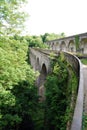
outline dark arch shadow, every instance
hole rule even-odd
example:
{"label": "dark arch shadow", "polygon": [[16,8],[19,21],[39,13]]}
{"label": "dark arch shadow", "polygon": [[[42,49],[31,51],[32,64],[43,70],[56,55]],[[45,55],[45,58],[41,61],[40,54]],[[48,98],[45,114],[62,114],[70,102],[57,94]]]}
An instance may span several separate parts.
{"label": "dark arch shadow", "polygon": [[60,45],[60,50],[62,51],[66,50],[66,45],[64,41],[62,41]]}
{"label": "dark arch shadow", "polygon": [[47,73],[46,65],[44,64],[43,63],[42,67],[38,81],[39,81],[38,84],[39,82],[38,86],[39,88],[38,89],[39,97],[40,95],[39,101],[41,101],[41,102],[45,100],[45,94],[44,96],[45,90],[44,84],[46,79]]}
{"label": "dark arch shadow", "polygon": [[80,52],[84,53],[83,54],[87,53],[87,38],[82,38],[80,44]]}
{"label": "dark arch shadow", "polygon": [[40,74],[40,82],[39,86],[43,85],[46,79],[47,73],[46,65],[43,63],[42,68]]}
{"label": "dark arch shadow", "polygon": [[41,71],[42,75],[43,73],[45,77],[47,74],[47,72],[46,65],[43,63]]}
{"label": "dark arch shadow", "polygon": [[74,41],[75,40],[70,40],[68,46],[68,51],[72,52],[76,51],[76,47]]}
{"label": "dark arch shadow", "polygon": [[[37,69],[40,70],[40,74],[39,77],[37,78],[36,84],[38,86],[38,88],[41,86],[44,85],[46,79],[46,76],[47,76],[47,68],[46,68],[46,65],[44,63],[42,64],[41,71],[40,68]],[[40,66],[39,67],[40,67]]]}

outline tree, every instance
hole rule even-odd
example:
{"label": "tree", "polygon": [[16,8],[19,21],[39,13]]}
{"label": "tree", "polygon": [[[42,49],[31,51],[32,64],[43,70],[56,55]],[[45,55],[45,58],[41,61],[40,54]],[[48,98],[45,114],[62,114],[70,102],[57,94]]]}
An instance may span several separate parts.
{"label": "tree", "polygon": [[[28,48],[27,44],[22,41],[22,42],[12,39],[1,37],[0,40],[0,128],[1,130],[6,129],[8,130],[12,129],[16,130],[17,129],[16,126],[18,126],[23,119],[23,117],[22,115],[26,110],[28,115],[29,111],[24,108],[23,110],[24,105],[21,106],[22,103],[23,105],[25,101],[28,101],[29,103],[37,99],[33,98],[35,99],[29,99],[29,97],[33,94],[33,96],[37,93],[33,90],[34,88],[34,84],[35,78],[37,74],[32,70],[30,66],[26,61],[27,48]],[[26,92],[27,92],[26,98],[25,96],[24,96]],[[19,111],[21,111],[22,109],[22,114],[21,112],[19,115]],[[23,91],[25,92],[21,93],[23,89],[25,90]],[[31,104],[31,110],[33,106]],[[33,93],[30,93],[31,91],[32,90]],[[27,107],[29,106],[27,103]],[[26,84],[27,81],[27,86]],[[18,103],[19,100],[19,105]],[[23,96],[20,96],[21,95]]]}
{"label": "tree", "polygon": [[14,34],[18,32],[20,32],[20,31],[23,26],[24,20],[25,22],[26,15],[23,11],[22,9],[23,5],[24,4],[26,0],[1,0],[0,3],[0,35],[10,35]]}
{"label": "tree", "polygon": [[77,35],[76,34],[75,39],[76,51],[79,51],[79,36]]}
{"label": "tree", "polygon": [[0,3],[0,20],[1,18],[0,25],[0,72],[0,130],[25,130],[29,129],[33,130],[34,124],[34,120],[37,114],[38,98],[37,92],[37,88],[35,86],[35,81],[38,74],[39,73],[34,72],[34,71],[29,64],[28,65],[27,58],[28,46],[27,41],[24,37],[18,36],[19,30],[21,30],[21,28],[25,19],[25,14],[21,12],[21,6],[24,4],[25,0],[1,0]]}
{"label": "tree", "polygon": [[49,47],[45,44],[44,44],[41,36],[25,36],[23,37],[27,42],[29,47],[34,47],[45,48]]}
{"label": "tree", "polygon": [[57,39],[65,37],[65,34],[64,33],[58,34],[52,33],[48,34],[50,33],[46,33],[43,35],[41,35],[43,42],[45,42],[51,40]]}

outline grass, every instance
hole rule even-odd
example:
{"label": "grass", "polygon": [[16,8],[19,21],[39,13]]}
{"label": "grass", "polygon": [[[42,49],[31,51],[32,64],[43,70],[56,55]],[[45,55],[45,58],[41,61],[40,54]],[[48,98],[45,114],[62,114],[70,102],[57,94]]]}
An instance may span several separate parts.
{"label": "grass", "polygon": [[87,115],[85,114],[83,114],[83,129],[81,130],[87,130]]}
{"label": "grass", "polygon": [[87,65],[87,59],[81,59],[81,62],[86,65]]}

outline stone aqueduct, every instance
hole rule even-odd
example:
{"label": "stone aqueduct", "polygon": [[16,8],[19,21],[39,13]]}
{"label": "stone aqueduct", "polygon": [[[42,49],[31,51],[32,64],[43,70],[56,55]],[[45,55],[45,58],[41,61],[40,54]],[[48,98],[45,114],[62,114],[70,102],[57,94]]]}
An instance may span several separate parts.
{"label": "stone aqueduct", "polygon": [[[50,50],[46,50],[46,49],[44,50],[36,48],[31,48],[30,51],[30,60],[31,64],[35,71],[38,70],[40,73],[40,75],[38,79],[37,78],[37,82],[39,89],[40,92],[42,97],[44,98],[44,87],[41,85],[43,85],[47,74],[51,71],[50,62],[49,54],[52,52],[53,52],[58,56],[60,51],[64,51],[64,55],[66,56],[66,60],[72,64],[72,66],[76,71],[79,77],[79,83],[77,99],[74,113],[73,118],[71,129],[72,130],[81,130],[82,128],[82,118],[83,108],[84,94],[83,89],[84,91],[84,86],[83,82],[84,82],[82,69],[82,65],[79,59],[73,55],[69,53],[68,53],[65,51],[71,52],[75,52],[77,51],[75,45],[75,38],[77,35],[73,35],[75,36],[67,37],[63,38],[50,41],[49,41],[45,44],[48,44],[50,46]],[[84,54],[87,54],[87,33],[83,33],[85,34],[79,34],[78,36],[79,38],[79,51]]]}
{"label": "stone aqueduct", "polygon": [[[49,54],[54,51],[57,53],[57,52],[61,51],[70,52],[74,52],[78,51],[83,54],[87,54],[87,33],[82,33],[84,34],[80,34],[76,35],[63,38],[50,41],[49,41],[44,44],[47,44],[50,48],[50,50],[46,50],[46,49],[44,50],[36,48],[33,49],[33,48],[30,49],[30,53],[31,65],[33,66],[34,70],[38,70],[40,73],[44,65],[46,68],[47,73],[49,73],[50,69],[50,67]],[[75,39],[76,36],[80,37],[79,38],[79,50],[76,50]]]}
{"label": "stone aqueduct", "polygon": [[75,40],[78,35],[79,41],[79,51],[84,54],[87,54],[87,33],[82,33],[84,34],[80,34],[67,37],[53,40],[46,42],[46,44],[50,46],[51,49],[56,50],[67,51],[72,52],[76,52],[76,49]]}

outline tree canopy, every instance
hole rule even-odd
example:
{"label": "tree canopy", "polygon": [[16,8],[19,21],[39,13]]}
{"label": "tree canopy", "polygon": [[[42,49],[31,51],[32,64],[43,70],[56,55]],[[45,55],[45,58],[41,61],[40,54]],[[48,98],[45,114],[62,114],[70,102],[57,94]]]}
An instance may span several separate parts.
{"label": "tree canopy", "polygon": [[24,20],[25,22],[26,15],[23,11],[22,9],[23,5],[24,4],[26,0],[1,0],[0,3],[0,35],[10,35],[14,34],[18,32],[20,32],[20,30],[23,26]]}
{"label": "tree canopy", "polygon": [[[12,39],[8,38],[1,37],[0,40],[0,128],[1,130],[6,129],[11,130],[9,129],[14,129],[16,130],[16,128],[14,128],[14,126],[19,124],[23,119],[23,117],[22,113],[26,113],[24,111],[27,109],[23,108],[26,100],[27,102],[28,103],[32,102],[36,99],[31,99],[29,98],[33,93],[33,98],[37,92],[35,92],[34,82],[36,78],[37,74],[32,70],[30,66],[27,62],[26,59],[27,59],[26,55],[27,55],[28,46],[27,46],[26,42]],[[27,115],[33,106],[31,104],[31,108],[27,110]],[[19,111],[21,111],[20,115],[19,112]],[[25,94],[27,91],[27,95]],[[20,94],[21,96],[21,97],[19,96]],[[19,104],[17,103],[18,101],[19,103]],[[23,105],[23,106],[21,105],[22,103]],[[22,96],[25,95],[27,96]],[[10,125],[9,127],[7,126]],[[28,104],[27,106],[29,106]],[[23,90],[25,91],[22,91]]]}
{"label": "tree canopy", "polygon": [[43,42],[49,41],[52,40],[61,38],[65,37],[65,34],[63,33],[59,34],[51,33],[46,33],[43,35],[41,35]]}
{"label": "tree canopy", "polygon": [[[28,45],[26,41],[21,37],[16,38],[16,37],[12,35],[16,34],[17,35],[21,29],[23,25],[23,23],[25,19],[25,14],[21,9],[21,5],[22,7],[25,2],[25,0],[1,0],[0,3],[0,130],[19,130],[26,129],[27,126],[28,128],[29,129],[33,129],[33,124],[31,128],[31,124],[34,117],[33,115],[31,118],[31,114],[36,115],[32,113],[37,110],[35,110],[37,105],[36,104],[38,99],[37,95],[37,91],[35,86],[34,83],[37,76],[37,73],[35,72],[34,71],[28,63],[27,60]],[[26,122],[28,122],[28,125],[25,125]],[[27,118],[27,120],[25,123],[25,118]],[[35,109],[34,107],[35,105]]]}

